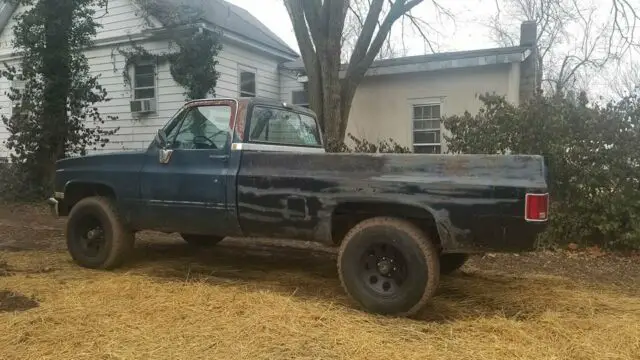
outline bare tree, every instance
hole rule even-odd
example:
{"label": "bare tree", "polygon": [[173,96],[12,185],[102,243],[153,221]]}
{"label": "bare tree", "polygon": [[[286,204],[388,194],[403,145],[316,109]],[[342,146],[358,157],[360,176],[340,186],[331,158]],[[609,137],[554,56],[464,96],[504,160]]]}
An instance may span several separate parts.
{"label": "bare tree", "polygon": [[[439,45],[432,40],[435,36],[439,36],[443,35],[439,28],[430,23],[424,21],[418,17],[413,16],[410,11],[401,16],[392,27],[387,36],[375,60],[387,59],[405,56],[408,54],[409,50],[405,40],[410,39],[422,39],[424,47],[423,52],[424,54],[437,52]],[[343,63],[347,63],[349,60],[357,42],[359,36],[362,31],[367,14],[372,4],[372,0],[350,0],[343,33],[341,59]],[[379,18],[384,18],[387,14],[391,6],[392,2],[388,1],[384,4]],[[454,20],[453,14],[443,9],[439,9],[447,19]],[[378,20],[378,26],[382,25]]]}
{"label": "bare tree", "polygon": [[495,0],[497,11],[487,24],[492,31],[493,38],[501,45],[512,46],[518,45],[518,25],[523,21],[535,21],[538,26],[537,44],[538,48],[538,66],[543,70],[542,84],[545,90],[557,93],[576,86],[577,82],[588,83],[588,79],[601,70],[613,60],[617,60],[633,46],[637,46],[634,35],[638,14],[633,7],[640,8],[640,2],[636,0],[610,0],[611,9],[602,8],[602,1],[566,0]]}
{"label": "bare tree", "polygon": [[631,61],[621,64],[612,71],[608,72],[610,91],[618,97],[621,98],[636,93],[640,93],[640,63]]}
{"label": "bare tree", "polygon": [[[372,63],[380,54],[394,24],[400,19],[404,17],[420,25],[410,12],[424,0],[283,0],[292,22],[308,78],[310,107],[317,113],[323,127],[327,141],[331,144],[339,143],[344,140],[348,118],[355,92]],[[447,12],[434,0],[430,0],[438,11]],[[348,59],[345,66],[341,69],[341,58]],[[347,24],[348,17],[351,23]]]}

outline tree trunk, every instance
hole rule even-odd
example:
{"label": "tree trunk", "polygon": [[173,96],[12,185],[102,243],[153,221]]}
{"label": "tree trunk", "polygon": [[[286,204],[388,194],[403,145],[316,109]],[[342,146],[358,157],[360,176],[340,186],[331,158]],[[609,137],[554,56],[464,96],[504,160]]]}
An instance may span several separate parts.
{"label": "tree trunk", "polygon": [[[43,130],[45,134],[46,143],[42,145],[45,150],[42,154],[42,177],[45,188],[50,187],[55,171],[55,162],[59,159],[64,157],[68,121],[67,106],[67,96],[71,87],[70,70],[70,33],[72,28],[74,0],[44,0],[43,4],[45,15],[45,44],[47,51],[43,51],[43,76],[44,80],[43,99]],[[57,49],[54,52],[48,49]]]}

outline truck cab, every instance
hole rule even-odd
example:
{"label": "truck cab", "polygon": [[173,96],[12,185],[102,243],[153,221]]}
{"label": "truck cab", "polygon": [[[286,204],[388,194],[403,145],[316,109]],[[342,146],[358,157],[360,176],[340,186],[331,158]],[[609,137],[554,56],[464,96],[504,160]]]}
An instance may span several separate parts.
{"label": "truck cab", "polygon": [[177,232],[188,227],[192,234],[205,234],[223,236],[238,236],[242,234],[238,220],[237,175],[239,171],[243,151],[303,152],[324,153],[322,137],[315,115],[307,109],[264,99],[244,98],[240,99],[213,99],[188,102],[157,134],[147,150],[145,159],[140,174],[140,194],[138,205],[144,208],[131,213],[131,220],[138,228]]}

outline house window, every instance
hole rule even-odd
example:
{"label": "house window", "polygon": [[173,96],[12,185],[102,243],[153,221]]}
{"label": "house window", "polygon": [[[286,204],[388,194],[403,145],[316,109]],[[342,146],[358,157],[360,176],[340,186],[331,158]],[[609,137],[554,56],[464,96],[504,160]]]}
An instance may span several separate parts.
{"label": "house window", "polygon": [[413,105],[413,147],[415,153],[425,153],[436,154],[441,153],[441,127],[440,120],[441,104],[428,104],[424,105]]}
{"label": "house window", "polygon": [[309,108],[308,91],[308,83],[305,82],[303,85],[303,90],[300,90],[292,91],[292,104],[295,105],[307,108]]}
{"label": "house window", "polygon": [[155,95],[156,87],[156,72],[155,65],[150,63],[146,63],[144,64],[138,64],[134,66],[134,82],[133,86],[134,94],[134,100],[149,99],[154,99],[156,94]]}
{"label": "house window", "polygon": [[298,90],[300,91],[293,91],[292,94],[292,101],[293,105],[301,106],[302,107],[309,108],[308,96],[306,91],[302,90]]}
{"label": "house window", "polygon": [[[21,96],[24,96],[24,92],[26,89],[26,82],[23,80],[18,80],[17,78],[12,81],[11,88],[17,91],[18,91]],[[11,115],[19,114],[20,110],[17,106],[22,103],[22,101],[17,99],[12,102],[12,111]]]}
{"label": "house window", "polygon": [[240,79],[239,89],[240,97],[256,97],[256,73],[254,69],[244,68],[239,69],[239,81]]}

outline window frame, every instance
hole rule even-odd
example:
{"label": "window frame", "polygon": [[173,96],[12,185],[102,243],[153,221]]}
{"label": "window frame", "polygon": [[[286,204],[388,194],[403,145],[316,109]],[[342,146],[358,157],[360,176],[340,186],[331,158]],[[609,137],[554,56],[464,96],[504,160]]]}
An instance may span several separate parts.
{"label": "window frame", "polygon": [[[237,75],[238,85],[238,93],[239,97],[249,97],[254,98],[258,97],[257,74],[257,69],[254,67],[246,66],[238,63]],[[254,93],[252,94],[248,92],[244,92],[242,89],[242,73],[249,73],[253,74]],[[248,95],[242,95],[244,94],[250,94]]]}
{"label": "window frame", "polygon": [[[157,90],[157,80],[158,70],[157,63],[152,60],[142,60],[136,62],[132,64],[132,75],[133,73],[131,84],[132,96],[132,100],[136,101],[145,100],[151,100],[155,101],[158,97]],[[137,66],[153,66],[153,86],[145,86],[137,87],[136,84]],[[147,97],[143,98],[136,98],[136,90],[147,90],[152,88],[154,96],[150,98]]]}
{"label": "window frame", "polygon": [[[443,105],[442,101],[426,101],[422,102],[416,102],[411,104],[411,143],[413,152],[416,153],[416,147],[438,147],[438,152],[430,153],[421,153],[424,154],[442,154],[443,148],[442,139],[442,111]],[[417,119],[415,117],[415,107],[434,107],[439,107],[439,118]],[[415,134],[420,132],[425,133],[434,132],[438,132],[440,141],[432,143],[415,142]],[[438,128],[416,129],[415,122],[418,121],[434,121],[437,120],[439,125]]]}
{"label": "window frame", "polygon": [[[167,135],[167,143],[172,145],[169,149],[176,151],[210,151],[223,153],[227,153],[230,149],[231,144],[233,141],[233,137],[235,132],[235,128],[228,128],[229,134],[229,140],[224,148],[212,149],[196,149],[174,148],[173,145],[183,126],[186,118],[189,113],[203,107],[218,107],[222,106],[229,107],[230,113],[229,122],[234,116],[235,108],[229,104],[224,104],[219,104],[203,105],[189,106],[181,109],[166,125],[163,129]],[[170,137],[166,132],[170,127],[172,131],[176,130],[174,134]]]}
{"label": "window frame", "polygon": [[[259,144],[266,145],[276,146],[295,147],[310,148],[314,149],[319,148],[324,149],[324,143],[322,131],[316,117],[308,113],[302,111],[298,111],[294,109],[278,107],[278,106],[262,104],[254,104],[248,110],[248,114],[250,114],[248,124],[245,128],[245,143]],[[251,133],[253,121],[254,110],[257,108],[272,109],[280,111],[287,111],[296,114],[309,117],[313,119],[316,125],[316,129],[319,140],[319,145],[291,144],[271,141],[251,140]]]}

